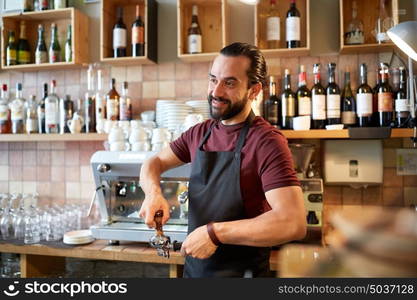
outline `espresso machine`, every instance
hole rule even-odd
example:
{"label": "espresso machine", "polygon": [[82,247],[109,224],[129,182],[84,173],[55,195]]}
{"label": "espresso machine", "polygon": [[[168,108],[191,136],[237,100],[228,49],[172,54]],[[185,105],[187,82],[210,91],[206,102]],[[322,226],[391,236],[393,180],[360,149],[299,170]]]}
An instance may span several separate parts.
{"label": "espresso machine", "polygon": [[[155,152],[121,152],[99,151],[92,156],[91,161],[96,189],[92,202],[97,201],[100,215],[100,222],[90,227],[93,237],[100,239],[107,239],[112,244],[116,244],[120,241],[135,241],[148,243],[155,234],[155,229],[148,228],[138,214],[145,197],[139,182],[139,177],[141,166],[146,159],[155,154]],[[188,226],[188,184],[191,167],[190,163],[164,172],[161,177],[161,189],[170,206],[170,218],[163,228],[166,235],[176,241],[181,242],[186,238]]]}
{"label": "espresso machine", "polygon": [[308,170],[309,168],[311,159],[315,149],[315,146],[311,144],[294,144],[290,143],[289,145],[292,155],[295,169],[297,173],[297,176],[300,181],[304,197],[304,202],[306,211],[307,227],[322,227],[323,194],[323,180],[317,177],[313,174],[309,174]]}

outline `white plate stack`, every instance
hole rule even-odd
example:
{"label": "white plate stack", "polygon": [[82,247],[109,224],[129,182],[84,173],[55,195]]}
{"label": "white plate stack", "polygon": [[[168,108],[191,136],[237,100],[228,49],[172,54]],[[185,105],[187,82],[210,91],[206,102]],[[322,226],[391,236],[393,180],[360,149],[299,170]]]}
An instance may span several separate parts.
{"label": "white plate stack", "polygon": [[163,124],[164,126],[163,122],[167,111],[167,109],[165,106],[165,105],[173,103],[174,103],[178,102],[174,100],[157,100],[156,103],[156,115],[155,120],[156,118],[157,127],[164,127]]}
{"label": "white plate stack", "polygon": [[64,234],[63,241],[66,244],[74,245],[85,244],[90,243],[94,241],[94,239],[90,230],[78,230],[76,231],[71,231]]}
{"label": "white plate stack", "polygon": [[187,101],[186,104],[192,107],[194,115],[195,114],[200,114],[204,117],[204,121],[205,120],[210,118],[210,114],[209,105],[207,100],[189,100],[191,101]]}
{"label": "white plate stack", "polygon": [[161,123],[160,127],[168,128],[169,130],[174,131],[178,129],[184,122],[187,115],[192,112],[192,108],[186,104],[182,102],[177,101],[174,103],[163,103],[162,110],[163,114],[161,117]]}

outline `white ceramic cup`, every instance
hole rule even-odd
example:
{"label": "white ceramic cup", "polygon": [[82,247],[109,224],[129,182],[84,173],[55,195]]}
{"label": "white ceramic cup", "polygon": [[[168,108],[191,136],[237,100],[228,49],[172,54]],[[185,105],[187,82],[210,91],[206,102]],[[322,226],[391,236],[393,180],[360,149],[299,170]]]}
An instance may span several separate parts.
{"label": "white ceramic cup", "polygon": [[139,128],[132,129],[129,137],[129,141],[132,145],[133,144],[137,142],[146,141],[150,138],[151,132],[148,128],[139,127]]}
{"label": "white ceramic cup", "polygon": [[138,142],[131,144],[131,151],[150,151],[151,149],[150,143],[147,141],[141,141],[143,142]]}
{"label": "white ceramic cup", "polygon": [[138,120],[132,120],[131,119],[130,124],[131,129],[142,127],[142,121]]}
{"label": "white ceramic cup", "polygon": [[101,119],[101,118],[96,120],[96,129],[97,133],[101,133],[100,134],[105,132],[105,119]]}
{"label": "white ceramic cup", "polygon": [[124,142],[125,138],[125,134],[123,129],[117,126],[116,126],[111,129],[109,134],[108,136],[108,140],[110,143],[122,141]]}
{"label": "white ceramic cup", "polygon": [[116,126],[118,121],[116,120],[106,120],[105,123],[104,129],[105,133],[109,134],[112,128]]}
{"label": "white ceramic cup", "polygon": [[129,151],[130,147],[130,144],[126,142],[122,141],[117,141],[115,142],[111,142],[110,145],[110,151]]}
{"label": "white ceramic cup", "polygon": [[144,121],[154,121],[155,119],[155,111],[151,110],[147,111],[145,111],[141,113],[141,119]]}
{"label": "white ceramic cup", "polygon": [[309,116],[300,116],[298,117],[294,117],[293,120],[293,129],[296,130],[308,130],[310,129],[311,117]]}
{"label": "white ceramic cup", "polygon": [[67,124],[71,133],[80,133],[82,128],[83,123],[81,119],[77,118],[78,119],[72,119],[67,121]]}
{"label": "white ceramic cup", "polygon": [[152,132],[152,144],[159,143],[167,142],[171,141],[171,134],[167,128],[154,128]]}

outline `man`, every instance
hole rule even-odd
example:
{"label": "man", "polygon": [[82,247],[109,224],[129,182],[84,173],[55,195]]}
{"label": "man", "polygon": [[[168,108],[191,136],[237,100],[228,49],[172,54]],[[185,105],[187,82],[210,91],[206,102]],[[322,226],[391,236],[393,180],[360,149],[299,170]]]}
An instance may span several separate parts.
{"label": "man", "polygon": [[292,159],[285,137],[261,117],[254,117],[250,105],[265,85],[266,65],[263,56],[256,47],[242,43],[234,43],[222,49],[219,56],[214,60],[209,76],[208,97],[212,118],[191,128],[169,146],[144,163],[140,176],[142,186],[146,196],[139,214],[150,228],[155,227],[154,217],[156,210],[163,210],[163,224],[169,219],[169,207],[160,190],[160,174],[169,169],[192,161],[192,169],[189,184],[189,206],[188,235],[182,245],[181,251],[186,257],[184,272],[184,277],[242,277],[249,272],[253,277],[268,276],[270,246],[304,238],[306,230],[305,213],[302,192],[293,168]]}

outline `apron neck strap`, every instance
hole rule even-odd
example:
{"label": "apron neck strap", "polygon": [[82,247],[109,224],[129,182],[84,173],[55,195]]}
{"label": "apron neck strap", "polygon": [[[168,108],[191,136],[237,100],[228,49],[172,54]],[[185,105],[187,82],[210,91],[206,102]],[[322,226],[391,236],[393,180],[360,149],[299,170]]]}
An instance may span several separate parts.
{"label": "apron neck strap", "polygon": [[[235,152],[240,152],[244,144],[249,128],[251,125],[255,117],[255,115],[251,109],[250,113],[245,121],[244,127],[241,129],[236,147],[235,148]],[[211,133],[212,129],[216,124],[216,122],[213,123],[213,124],[206,133],[200,143],[198,148],[201,150],[203,145],[208,139]]]}

